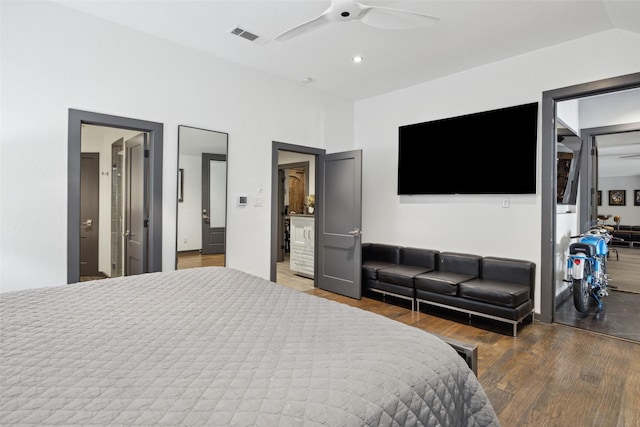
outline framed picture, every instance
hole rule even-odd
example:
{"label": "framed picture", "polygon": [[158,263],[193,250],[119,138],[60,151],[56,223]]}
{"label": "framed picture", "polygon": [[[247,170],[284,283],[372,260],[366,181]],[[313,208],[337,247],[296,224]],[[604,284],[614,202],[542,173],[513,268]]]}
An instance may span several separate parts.
{"label": "framed picture", "polygon": [[625,206],[626,203],[625,198],[626,194],[626,190],[609,190],[609,205],[612,206]]}
{"label": "framed picture", "polygon": [[602,205],[602,192],[603,191],[599,190],[597,192],[597,205],[600,206]]}
{"label": "framed picture", "polygon": [[634,190],[634,206],[640,206],[640,190]]}

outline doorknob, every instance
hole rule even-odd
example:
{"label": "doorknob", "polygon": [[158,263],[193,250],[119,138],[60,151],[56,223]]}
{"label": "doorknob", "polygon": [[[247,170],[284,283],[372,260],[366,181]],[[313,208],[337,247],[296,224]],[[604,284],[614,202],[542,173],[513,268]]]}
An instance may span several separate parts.
{"label": "doorknob", "polygon": [[202,217],[206,224],[207,222],[208,224],[208,222],[210,218],[207,214],[207,210],[205,209],[203,209],[203,212]]}
{"label": "doorknob", "polygon": [[91,227],[92,227],[92,219],[88,219],[82,223],[82,226]]}
{"label": "doorknob", "polygon": [[348,234],[350,234],[355,238],[359,237],[361,235],[361,231],[360,229],[356,227],[353,231],[348,232]]}

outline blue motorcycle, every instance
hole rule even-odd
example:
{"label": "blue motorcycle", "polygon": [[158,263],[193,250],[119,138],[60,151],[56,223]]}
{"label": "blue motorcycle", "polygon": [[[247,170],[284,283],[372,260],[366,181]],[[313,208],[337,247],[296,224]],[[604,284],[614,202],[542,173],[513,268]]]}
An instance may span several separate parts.
{"label": "blue motorcycle", "polygon": [[593,226],[586,232],[577,236],[571,236],[571,238],[579,238],[578,242],[572,243],[569,247],[569,254],[567,262],[567,276],[565,281],[571,283],[574,306],[581,313],[586,313],[594,302],[599,312],[604,307],[602,298],[608,295],[609,288],[607,270],[608,244],[613,238],[610,231],[602,226]]}

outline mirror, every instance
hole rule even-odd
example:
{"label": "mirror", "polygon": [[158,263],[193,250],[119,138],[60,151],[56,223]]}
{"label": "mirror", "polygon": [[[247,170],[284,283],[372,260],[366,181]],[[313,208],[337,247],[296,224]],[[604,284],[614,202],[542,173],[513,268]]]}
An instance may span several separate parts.
{"label": "mirror", "polygon": [[228,134],[215,131],[180,125],[178,136],[178,172],[176,262],[176,269],[180,269],[209,266],[225,266],[226,234],[227,168],[227,154]]}
{"label": "mirror", "polygon": [[580,160],[583,144],[581,139],[567,126],[559,119],[557,119],[557,194],[556,203],[560,205],[576,205]]}

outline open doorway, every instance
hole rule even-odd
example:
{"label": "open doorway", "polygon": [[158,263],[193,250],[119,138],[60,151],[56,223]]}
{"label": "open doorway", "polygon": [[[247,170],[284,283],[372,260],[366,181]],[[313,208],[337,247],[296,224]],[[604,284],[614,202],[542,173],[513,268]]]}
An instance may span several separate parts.
{"label": "open doorway", "polygon": [[315,205],[317,156],[304,152],[279,149],[277,166],[278,170],[278,231],[276,277],[276,282],[301,291],[311,290],[315,287],[316,223]]}
{"label": "open doorway", "polygon": [[[313,217],[313,224],[305,225],[296,230],[291,229],[291,241],[298,238],[307,239],[307,245],[313,248],[313,275],[314,287],[358,299],[361,299],[361,262],[362,150],[356,150],[326,154],[324,150],[281,143],[273,142],[272,146],[271,243],[271,263],[270,280],[277,283],[278,249],[279,239],[282,229],[278,226],[284,213],[283,204],[279,200],[279,195],[284,193],[283,184],[279,170],[279,160],[280,152],[304,153],[314,157],[315,173],[310,173],[315,179],[313,211],[307,210],[306,218]],[[297,231],[298,237],[293,236]]]}
{"label": "open doorway", "polygon": [[[568,229],[565,216],[574,218],[572,226],[577,233],[582,232],[589,223],[598,219],[598,192],[600,184],[598,178],[598,150],[595,139],[591,137],[585,114],[588,110],[585,105],[600,96],[615,95],[640,88],[640,73],[569,87],[543,93],[542,130],[542,242],[549,241],[549,245],[543,243],[541,257],[541,309],[540,320],[548,324],[559,320],[558,316],[566,316],[566,312],[557,312],[560,303],[566,295],[566,290],[561,285],[563,277],[564,252],[569,241],[558,236],[575,234],[568,231],[564,234],[562,227]],[[564,103],[575,103],[575,131],[586,146],[580,159],[578,195],[574,206],[568,208],[557,203],[558,178],[557,174],[558,156],[558,113]],[[613,299],[609,299],[612,304],[608,313],[593,313],[582,320],[589,322],[610,322],[601,325],[603,329],[596,331],[610,335],[626,337],[625,331],[616,331],[615,324],[637,324],[637,321],[630,322],[622,318],[615,322]],[[631,131],[632,124],[624,122],[630,117],[637,117],[638,111],[632,111],[612,120],[621,132]],[[582,321],[571,325],[588,329]],[[610,106],[595,111],[606,111],[613,110]],[[600,123],[607,119],[600,117]],[[625,310],[629,313],[638,311]]]}
{"label": "open doorway", "polygon": [[[107,255],[102,257],[103,267],[98,266],[98,274],[120,274],[129,275],[162,270],[162,157],[163,125],[158,123],[69,109],[68,192],[68,283],[80,282],[81,240],[82,228],[95,228],[98,233],[98,252],[103,251],[99,242],[110,243],[105,246]],[[114,170],[113,155],[119,152],[129,153],[129,161],[124,161],[119,167],[128,170],[128,181],[124,182],[121,196],[132,203],[129,207],[123,207],[122,211],[131,214],[123,219],[123,263],[113,266],[110,251],[119,245],[112,240],[112,232],[117,233],[118,227],[111,228],[114,202],[106,209],[97,209],[97,217],[82,217],[83,212],[81,208],[83,180],[81,176],[83,151],[101,153],[97,165],[98,185],[88,192],[99,192],[97,200],[114,197],[113,191],[100,191],[101,186],[112,187]],[[83,128],[94,130],[94,126],[130,132],[127,136],[109,138],[109,144],[101,144],[100,150],[89,146],[83,147]],[[103,238],[99,237],[101,227],[103,231]]]}
{"label": "open doorway", "polygon": [[144,153],[148,151],[149,133],[125,129],[87,124],[82,124],[81,130],[80,235],[80,281],[144,273],[147,262],[147,230],[143,224],[148,215],[148,195],[146,191],[146,184],[148,180],[148,163]]}

